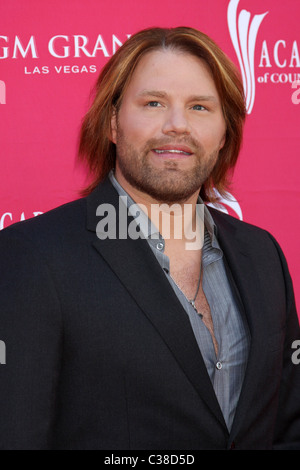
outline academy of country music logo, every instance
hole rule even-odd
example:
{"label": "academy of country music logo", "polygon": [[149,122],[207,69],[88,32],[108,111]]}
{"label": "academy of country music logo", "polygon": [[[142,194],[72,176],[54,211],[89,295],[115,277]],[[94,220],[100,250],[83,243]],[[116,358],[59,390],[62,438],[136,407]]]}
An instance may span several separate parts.
{"label": "academy of country music logo", "polygon": [[268,12],[259,15],[255,15],[251,21],[251,13],[243,9],[237,16],[237,8],[240,0],[230,0],[227,13],[228,26],[232,42],[239,62],[243,83],[246,101],[246,108],[248,113],[251,113],[253,107],[255,94],[254,56],[257,33],[263,19]]}
{"label": "academy of country music logo", "polygon": [[[240,0],[230,0],[228,5],[227,16],[228,27],[233,46],[239,63],[245,95],[247,113],[250,114],[253,108],[255,97],[256,82],[260,84],[264,84],[268,83],[277,85],[286,84],[293,88],[298,88],[300,80],[300,73],[293,70],[300,69],[300,59],[298,45],[296,38],[290,41],[284,39],[277,39],[274,44],[269,44],[265,38],[262,43],[258,67],[264,69],[268,70],[256,77],[255,72],[255,54],[257,38],[258,33],[263,21],[269,13],[268,11],[258,14],[252,14],[248,11],[243,9],[238,12],[238,7]],[[292,102],[297,105],[299,101],[297,98],[300,91],[292,92]]]}

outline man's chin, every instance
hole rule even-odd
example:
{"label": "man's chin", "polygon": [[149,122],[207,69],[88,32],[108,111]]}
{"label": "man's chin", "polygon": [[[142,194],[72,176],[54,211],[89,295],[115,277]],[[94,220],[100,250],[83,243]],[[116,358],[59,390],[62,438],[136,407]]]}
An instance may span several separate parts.
{"label": "man's chin", "polygon": [[118,165],[123,176],[132,187],[150,197],[156,202],[171,204],[176,203],[183,203],[188,200],[191,196],[200,191],[202,178],[196,168],[189,169],[188,171],[180,169],[176,164],[165,167],[161,170],[152,167],[147,161],[142,165],[137,165],[134,172],[128,165]]}
{"label": "man's chin", "polygon": [[139,185],[138,189],[146,194],[152,198],[156,201],[160,203],[172,204],[177,203],[183,203],[187,201],[191,196],[200,191],[200,186],[186,187],[188,186],[181,187],[175,186],[169,187],[165,184],[161,184],[159,187],[147,184],[148,185]]}

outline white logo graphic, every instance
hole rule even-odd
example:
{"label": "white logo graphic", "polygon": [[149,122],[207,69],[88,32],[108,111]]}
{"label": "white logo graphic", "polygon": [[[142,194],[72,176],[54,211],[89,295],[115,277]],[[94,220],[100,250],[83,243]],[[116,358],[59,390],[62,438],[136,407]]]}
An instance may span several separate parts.
{"label": "white logo graphic", "polygon": [[217,198],[218,198],[218,202],[216,203],[210,203],[206,204],[208,205],[223,212],[228,214],[228,210],[226,208],[227,205],[232,211],[234,211],[240,220],[243,220],[243,217],[241,208],[239,204],[235,198],[228,192],[227,191],[225,197],[222,197],[218,191],[214,188],[213,188]]}
{"label": "white logo graphic", "polygon": [[254,56],[257,33],[263,19],[267,14],[268,12],[254,16],[250,22],[250,12],[242,9],[237,17],[237,8],[240,0],[230,0],[227,12],[227,18],[229,31],[231,38],[240,66],[246,101],[246,109],[248,114],[250,114],[253,107],[255,95],[255,84],[254,61]]}
{"label": "white logo graphic", "polygon": [[6,89],[5,82],[0,80],[0,104],[6,104]]}

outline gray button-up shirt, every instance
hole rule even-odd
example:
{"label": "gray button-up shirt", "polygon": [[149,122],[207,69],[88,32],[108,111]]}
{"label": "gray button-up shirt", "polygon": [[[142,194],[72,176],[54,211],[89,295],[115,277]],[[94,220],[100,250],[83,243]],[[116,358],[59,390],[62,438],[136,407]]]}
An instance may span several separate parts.
{"label": "gray button-up shirt", "polygon": [[[207,208],[204,204],[204,221],[205,231],[202,252],[203,282],[202,286],[210,308],[213,321],[215,336],[219,345],[218,358],[216,355],[211,336],[200,315],[196,312],[170,275],[170,264],[169,259],[164,252],[165,242],[158,230],[142,210],[139,216],[140,229],[144,238],[146,238],[152,250],[189,318],[195,336],[226,423],[229,431],[231,428],[245,373],[250,343],[250,335],[237,292],[229,272],[225,267],[225,260],[216,235],[217,229]],[[109,173],[110,180],[120,196],[127,196],[126,201],[129,212],[134,202],[121,186],[115,178],[113,172]],[[199,203],[203,203],[199,197]]]}

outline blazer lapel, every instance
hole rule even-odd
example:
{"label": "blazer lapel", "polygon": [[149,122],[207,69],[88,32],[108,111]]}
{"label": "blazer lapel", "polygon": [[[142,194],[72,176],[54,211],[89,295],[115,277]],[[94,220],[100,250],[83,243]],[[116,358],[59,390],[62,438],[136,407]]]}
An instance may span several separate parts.
{"label": "blazer lapel", "polygon": [[261,286],[257,280],[256,273],[257,266],[255,263],[256,258],[252,240],[247,240],[247,232],[238,231],[235,226],[231,224],[230,219],[225,218],[218,211],[209,209],[213,217],[218,228],[218,239],[223,251],[228,265],[242,302],[251,337],[250,350],[243,384],[230,435],[230,439],[234,439],[243,420],[247,415],[248,406],[251,406],[251,398],[253,391],[257,388],[260,375],[259,367],[265,343],[265,330],[263,322],[263,317],[259,313],[262,309],[261,301],[262,303],[264,298]]}
{"label": "blazer lapel", "polygon": [[[109,239],[101,240],[95,236],[93,245],[115,273],[165,342],[189,380],[209,408],[226,430],[226,425],[203,360],[194,336],[187,314],[182,307],[173,290],[150,248],[146,240],[139,238],[135,240],[130,238],[124,239]],[[96,217],[96,209],[100,204],[109,202],[115,207],[117,216],[117,227],[118,225],[118,209],[119,199],[117,193],[108,180],[105,180],[87,199],[88,220],[87,222],[88,230],[95,232],[100,217]]]}

